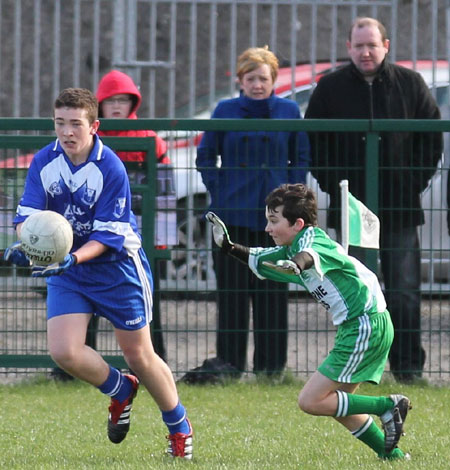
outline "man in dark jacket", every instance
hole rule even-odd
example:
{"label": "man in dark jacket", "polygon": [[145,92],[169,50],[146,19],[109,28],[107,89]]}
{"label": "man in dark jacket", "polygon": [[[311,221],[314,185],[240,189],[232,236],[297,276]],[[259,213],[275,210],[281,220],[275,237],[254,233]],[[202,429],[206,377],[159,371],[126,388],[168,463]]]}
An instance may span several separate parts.
{"label": "man in dark jacket", "polygon": [[[399,381],[411,382],[422,374],[425,356],[421,343],[420,318],[420,251],[417,226],[424,224],[424,215],[420,202],[420,194],[426,187],[435,170],[442,153],[442,134],[432,132],[386,132],[380,134],[379,149],[378,211],[381,222],[380,256],[388,306],[395,328],[395,336],[389,357],[391,370]],[[351,63],[323,77],[312,94],[305,117],[320,119],[440,119],[440,111],[420,73],[387,62],[389,43],[384,26],[373,18],[357,18],[351,28],[347,45]],[[315,133],[310,135],[313,172],[322,189],[330,195],[329,226],[340,230],[340,200],[339,181],[348,178],[352,194],[364,202],[366,198],[365,173],[365,157],[366,147],[365,134],[350,132],[346,133]],[[360,249],[350,254],[364,256]]]}

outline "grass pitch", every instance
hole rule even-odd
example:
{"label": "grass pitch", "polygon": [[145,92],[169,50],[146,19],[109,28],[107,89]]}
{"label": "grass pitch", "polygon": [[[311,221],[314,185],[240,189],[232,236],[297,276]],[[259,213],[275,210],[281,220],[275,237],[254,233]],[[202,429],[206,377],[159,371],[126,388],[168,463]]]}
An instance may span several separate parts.
{"label": "grass pitch", "polygon": [[413,406],[406,424],[407,435],[400,440],[400,447],[412,455],[411,462],[384,462],[379,460],[373,451],[351,436],[349,432],[331,418],[308,416],[297,408],[296,399],[302,384],[291,379],[280,385],[265,382],[235,383],[224,386],[195,386],[179,385],[180,396],[187,408],[194,427],[194,460],[190,462],[165,456],[167,430],[161,420],[160,412],[142,386],[133,407],[132,425],[126,440],[118,446],[109,442],[106,433],[108,399],[94,388],[80,382],[58,383],[41,379],[30,383],[0,386],[0,469],[89,469],[104,470],[189,468],[193,470],[289,470],[293,469],[308,470],[370,470],[375,469],[448,470],[450,458],[450,434],[448,430],[450,389],[445,387],[409,386],[387,383],[380,386],[363,385],[361,393],[373,395],[401,393],[411,398]]}

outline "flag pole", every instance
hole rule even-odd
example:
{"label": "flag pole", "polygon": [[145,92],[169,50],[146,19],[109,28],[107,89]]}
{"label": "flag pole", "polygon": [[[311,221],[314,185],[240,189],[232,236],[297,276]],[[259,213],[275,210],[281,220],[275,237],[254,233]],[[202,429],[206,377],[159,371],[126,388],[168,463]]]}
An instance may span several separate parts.
{"label": "flag pole", "polygon": [[346,253],[348,253],[349,243],[349,214],[348,191],[348,180],[343,180],[339,182],[341,190],[341,243]]}

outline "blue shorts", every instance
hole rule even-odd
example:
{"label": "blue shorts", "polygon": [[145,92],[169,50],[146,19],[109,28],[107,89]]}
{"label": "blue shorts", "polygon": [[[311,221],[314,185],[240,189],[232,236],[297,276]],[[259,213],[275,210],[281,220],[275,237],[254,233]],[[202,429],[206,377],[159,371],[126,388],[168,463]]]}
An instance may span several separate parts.
{"label": "blue shorts", "polygon": [[147,258],[142,249],[133,257],[128,257],[122,260],[104,263],[82,263],[71,268],[60,276],[53,276],[47,279],[48,292],[47,297],[47,319],[61,315],[73,313],[90,313],[104,317],[110,321],[116,328],[124,330],[139,330],[152,321],[152,299],[153,279]]}

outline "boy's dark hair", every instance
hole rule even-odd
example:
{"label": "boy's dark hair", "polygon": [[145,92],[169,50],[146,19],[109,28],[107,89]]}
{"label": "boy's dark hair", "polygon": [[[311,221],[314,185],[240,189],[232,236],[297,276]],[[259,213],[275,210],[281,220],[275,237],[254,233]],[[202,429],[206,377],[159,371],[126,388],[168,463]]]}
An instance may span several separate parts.
{"label": "boy's dark hair", "polygon": [[282,216],[288,220],[292,226],[298,218],[302,218],[307,226],[317,226],[317,202],[315,193],[304,184],[298,183],[296,184],[282,184],[271,192],[266,198],[265,202],[269,211],[273,211],[279,206],[283,206]]}
{"label": "boy's dark hair", "polygon": [[79,109],[85,109],[87,112],[87,118],[90,124],[91,124],[98,119],[98,103],[96,97],[90,90],[82,88],[65,88],[56,99],[54,105],[54,109],[57,109],[65,107]]}

